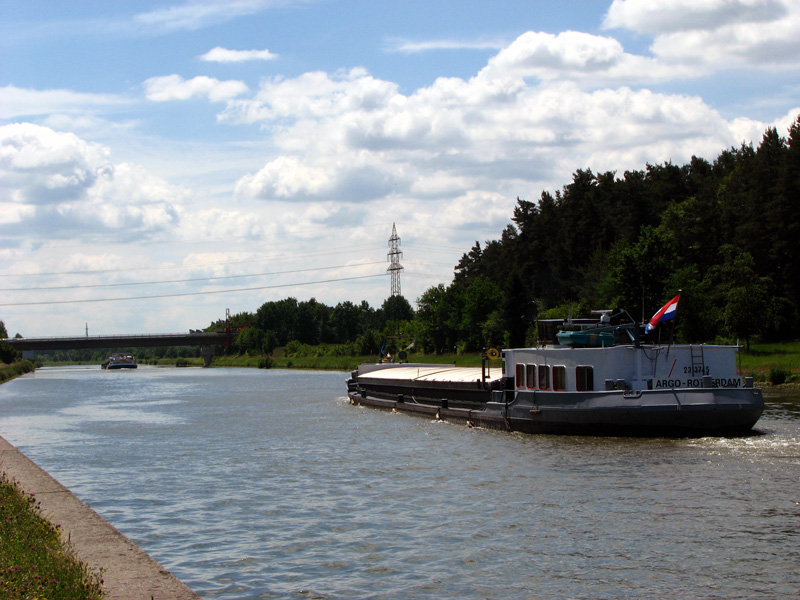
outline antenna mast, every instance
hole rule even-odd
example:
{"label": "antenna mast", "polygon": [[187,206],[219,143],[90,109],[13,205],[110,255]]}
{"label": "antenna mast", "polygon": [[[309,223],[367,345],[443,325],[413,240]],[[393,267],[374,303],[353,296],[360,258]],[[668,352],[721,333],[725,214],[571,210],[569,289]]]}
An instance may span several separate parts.
{"label": "antenna mast", "polygon": [[387,255],[390,265],[387,270],[391,275],[391,296],[401,295],[400,273],[405,268],[399,263],[403,253],[400,249],[400,238],[397,234],[395,225],[393,222],[392,233],[389,242],[390,250]]}

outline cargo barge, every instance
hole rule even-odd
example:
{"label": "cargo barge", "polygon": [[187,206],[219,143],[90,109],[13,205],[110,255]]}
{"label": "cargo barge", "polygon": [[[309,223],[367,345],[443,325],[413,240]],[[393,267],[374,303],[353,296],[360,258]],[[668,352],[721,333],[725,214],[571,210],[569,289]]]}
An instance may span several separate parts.
{"label": "cargo barge", "polygon": [[[761,390],[753,385],[753,378],[739,376],[736,364],[737,346],[681,344],[662,344],[650,340],[639,323],[606,323],[599,320],[569,321],[539,321],[540,347],[488,351],[484,368],[469,369],[427,364],[367,364],[353,371],[347,383],[350,403],[405,412],[481,427],[529,433],[588,435],[666,436],[743,435],[751,431],[765,408]],[[487,370],[493,354],[497,354],[503,367]]]}
{"label": "cargo barge", "polygon": [[138,366],[133,355],[128,353],[114,353],[105,361],[101,364],[101,368],[109,370],[128,369],[136,369]]}

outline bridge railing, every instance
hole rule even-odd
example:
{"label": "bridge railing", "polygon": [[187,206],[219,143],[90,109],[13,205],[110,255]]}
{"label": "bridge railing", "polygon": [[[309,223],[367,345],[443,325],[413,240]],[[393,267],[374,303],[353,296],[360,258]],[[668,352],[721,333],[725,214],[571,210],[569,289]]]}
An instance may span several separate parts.
{"label": "bridge railing", "polygon": [[236,337],[236,332],[190,332],[185,333],[141,334],[88,336],[27,338],[9,338],[5,339],[11,346],[20,350],[51,350],[77,348],[102,348],[172,346],[192,346],[221,345],[230,341]]}
{"label": "bridge railing", "polygon": [[22,341],[53,341],[76,340],[104,340],[108,339],[115,340],[140,339],[157,338],[184,338],[192,336],[203,337],[217,337],[226,335],[226,332],[199,332],[177,333],[139,334],[118,334],[83,336],[64,336],[30,337],[6,338],[0,340],[11,343]]}

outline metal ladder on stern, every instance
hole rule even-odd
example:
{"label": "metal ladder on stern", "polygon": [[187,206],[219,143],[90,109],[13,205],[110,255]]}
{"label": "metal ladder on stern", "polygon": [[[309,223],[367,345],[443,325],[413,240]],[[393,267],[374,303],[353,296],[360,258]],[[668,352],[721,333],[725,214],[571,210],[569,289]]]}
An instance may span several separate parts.
{"label": "metal ladder on stern", "polygon": [[698,346],[691,345],[690,348],[691,357],[692,377],[701,377],[705,375],[704,351],[702,345]]}

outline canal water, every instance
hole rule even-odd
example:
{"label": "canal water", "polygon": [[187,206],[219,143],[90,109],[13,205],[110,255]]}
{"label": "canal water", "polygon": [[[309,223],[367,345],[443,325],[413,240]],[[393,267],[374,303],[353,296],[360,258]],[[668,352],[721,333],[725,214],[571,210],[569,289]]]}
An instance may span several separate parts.
{"label": "canal water", "polygon": [[800,398],[771,398],[754,435],[745,438],[651,439],[533,436],[482,430],[349,405],[344,394],[346,373],[277,370],[148,368],[111,372],[81,368],[44,368],[0,386],[0,433],[206,599],[405,599],[799,598],[800,584]]}

